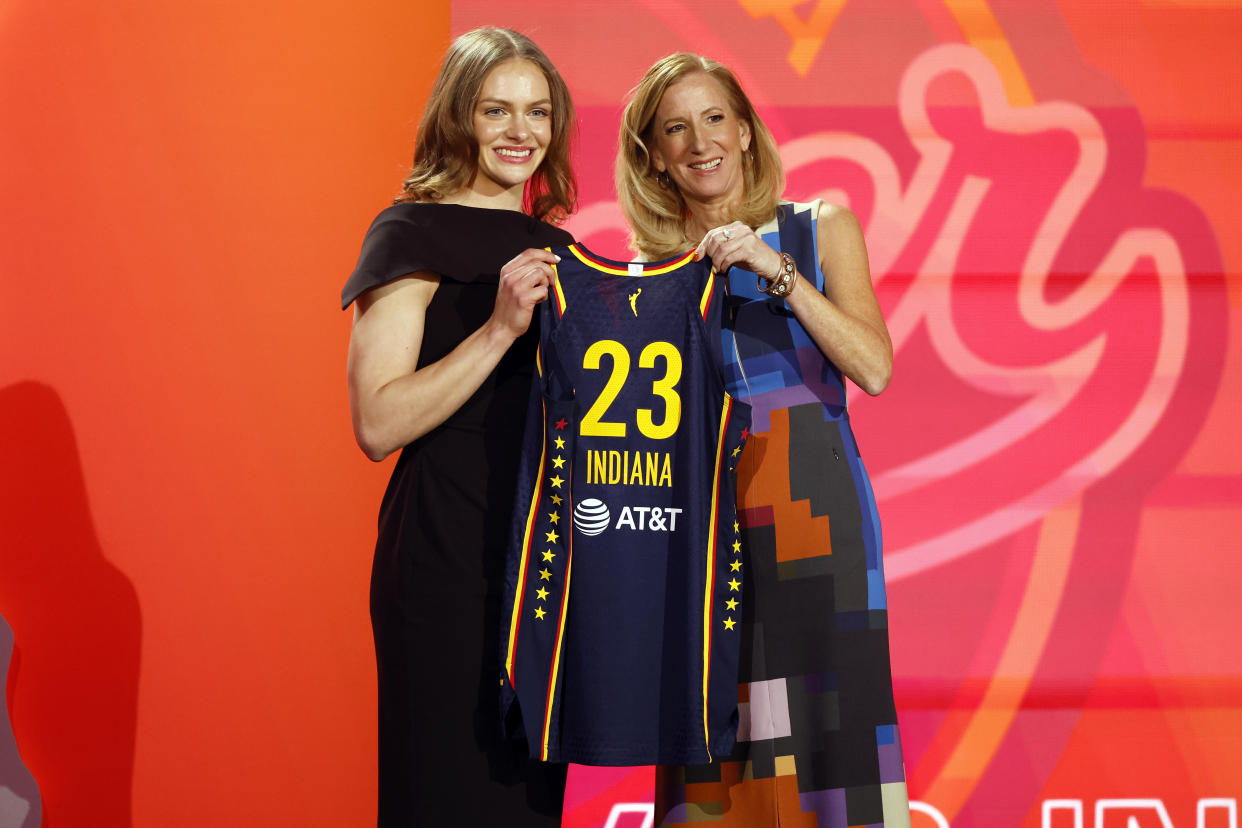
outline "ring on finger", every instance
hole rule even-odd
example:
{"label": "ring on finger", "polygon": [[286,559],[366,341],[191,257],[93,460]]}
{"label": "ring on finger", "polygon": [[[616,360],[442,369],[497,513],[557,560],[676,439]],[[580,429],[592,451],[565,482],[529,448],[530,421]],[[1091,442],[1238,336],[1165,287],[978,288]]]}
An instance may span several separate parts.
{"label": "ring on finger", "polygon": [[725,228],[721,231],[723,235],[726,240],[731,240],[732,236],[732,232],[729,228]]}

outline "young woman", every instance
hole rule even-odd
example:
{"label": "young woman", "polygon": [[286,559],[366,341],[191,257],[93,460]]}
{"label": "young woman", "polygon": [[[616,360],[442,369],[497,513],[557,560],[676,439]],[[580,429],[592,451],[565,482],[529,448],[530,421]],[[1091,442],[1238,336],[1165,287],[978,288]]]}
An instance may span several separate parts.
{"label": "young woman", "polygon": [[545,55],[529,39],[511,30],[487,28],[461,35],[448,50],[419,127],[412,172],[395,204],[380,213],[366,235],[360,259],[342,294],[343,307],[355,303],[347,371],[356,441],[372,461],[402,451],[381,505],[371,588],[371,607],[379,683],[379,826],[558,826],[566,769],[527,761],[523,749],[501,739],[499,718],[498,615],[508,523],[537,335],[529,329],[535,304],[545,298],[554,258],[541,248],[573,241],[553,224],[574,209],[575,183],[568,162],[573,109],[566,85]]}
{"label": "young woman", "polygon": [[664,825],[778,826],[909,826],[909,811],[891,685],[879,523],[869,482],[847,416],[843,374],[873,395],[882,392],[891,377],[892,347],[870,280],[864,241],[856,218],[848,209],[820,203],[794,204],[779,200],[784,178],[774,141],[731,72],[713,60],[682,53],[659,60],[641,79],[624,113],[616,175],[618,194],[632,230],[633,245],[642,257],[653,261],[693,249],[727,275],[730,309],[723,334],[728,391],[752,406],[751,438],[737,468],[743,549],[743,581],[738,740],[732,757],[701,767],[657,769],[657,814]]}

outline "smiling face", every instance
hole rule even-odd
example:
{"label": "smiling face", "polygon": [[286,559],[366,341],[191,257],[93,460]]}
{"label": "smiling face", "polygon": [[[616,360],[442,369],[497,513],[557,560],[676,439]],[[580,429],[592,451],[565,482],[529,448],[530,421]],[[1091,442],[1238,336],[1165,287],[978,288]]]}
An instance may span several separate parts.
{"label": "smiling face", "polygon": [[721,84],[707,73],[695,72],[667,88],[659,104],[651,126],[653,142],[651,150],[653,163],[659,172],[666,172],[689,203],[734,203],[742,197],[744,186],[743,154],[750,146],[751,134],[750,125],[735,113]]}
{"label": "smiling face", "polygon": [[478,147],[477,169],[469,188],[482,197],[514,203],[513,209],[520,209],[524,185],[535,172],[546,153],[553,131],[551,96],[547,80],[539,66],[531,61],[515,59],[497,65],[485,77],[474,109],[473,124]]}

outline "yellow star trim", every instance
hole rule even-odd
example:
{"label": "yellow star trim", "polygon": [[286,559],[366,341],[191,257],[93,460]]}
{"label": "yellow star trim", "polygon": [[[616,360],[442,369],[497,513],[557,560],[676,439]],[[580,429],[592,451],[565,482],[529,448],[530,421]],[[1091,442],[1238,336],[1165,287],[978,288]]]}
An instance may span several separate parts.
{"label": "yellow star trim", "polygon": [[741,546],[740,541],[736,540],[733,543],[733,552],[740,552]]}
{"label": "yellow star trim", "polygon": [[564,481],[559,475],[551,478],[550,479],[551,484],[556,488],[560,488]]}
{"label": "yellow star trim", "polygon": [[541,587],[537,591],[537,596],[540,601],[546,599],[549,593],[547,589]]}
{"label": "yellow star trim", "polygon": [[553,492],[550,499],[554,505],[561,505],[563,501],[561,497]]}
{"label": "yellow star trim", "polygon": [[560,437],[556,437],[554,442],[556,449],[563,449],[565,446],[564,440]]}
{"label": "yellow star trim", "polygon": [[732,456],[736,457],[740,453],[741,449],[739,446],[732,451]]}
{"label": "yellow star trim", "polygon": [[730,598],[726,603],[727,609],[732,610],[736,609],[738,605],[737,599]]}
{"label": "yellow star trim", "polygon": [[724,626],[726,630],[733,630],[736,624],[736,622],[731,618],[726,618],[724,621]]}
{"label": "yellow star trim", "polygon": [[555,468],[559,469],[563,467],[565,462],[563,456],[558,456],[553,459],[553,463]]}
{"label": "yellow star trim", "polygon": [[535,607],[535,615],[537,619],[541,620],[545,617],[546,613],[544,609],[540,607]]}
{"label": "yellow star trim", "polygon": [[735,572],[740,571],[741,565],[741,561],[732,561],[730,565],[731,571]]}
{"label": "yellow star trim", "polygon": [[733,526],[735,533],[739,532],[739,524],[736,520],[733,522]]}
{"label": "yellow star trim", "polygon": [[555,512],[551,512],[553,513],[549,513],[549,521],[554,524],[559,524],[559,513]]}
{"label": "yellow star trim", "polygon": [[551,576],[551,572],[546,568],[541,568],[539,573],[541,580],[550,580]]}
{"label": "yellow star trim", "polygon": [[728,583],[731,591],[738,591],[740,587],[740,583],[735,579],[731,579]]}
{"label": "yellow star trim", "polygon": [[548,543],[556,543],[559,537],[559,536],[554,529],[546,533],[546,538]]}
{"label": "yellow star trim", "polygon": [[555,557],[555,553],[549,549],[542,554],[543,560],[551,562]]}

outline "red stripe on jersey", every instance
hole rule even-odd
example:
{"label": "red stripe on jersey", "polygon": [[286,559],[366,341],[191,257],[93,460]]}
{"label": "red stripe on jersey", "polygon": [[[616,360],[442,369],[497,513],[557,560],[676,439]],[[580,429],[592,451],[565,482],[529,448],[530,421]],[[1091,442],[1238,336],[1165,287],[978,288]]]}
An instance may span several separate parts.
{"label": "red stripe on jersey", "polygon": [[703,321],[707,320],[708,315],[714,295],[714,289],[716,273],[713,267],[709,272],[705,285],[703,293],[700,299],[700,310]]}
{"label": "red stripe on jersey", "polygon": [[708,720],[712,630],[714,617],[712,609],[714,597],[714,573],[719,515],[719,495],[724,464],[725,439],[734,398],[725,394],[717,447],[707,541],[703,627],[704,632],[703,653],[703,686],[702,690],[705,748],[711,761],[710,734]]}
{"label": "red stripe on jersey", "polygon": [[572,539],[573,525],[571,498],[567,495],[565,499],[565,511],[567,516],[566,537],[566,566],[557,633],[550,674],[545,706],[545,719],[541,749],[541,760],[548,761],[550,729],[554,707],[556,686],[565,628],[572,567]]}
{"label": "red stripe on jersey", "polygon": [[524,537],[511,620],[505,667],[511,686],[515,686],[514,664],[521,621],[521,615],[529,558],[533,545],[533,538],[537,515],[541,500],[546,458],[546,427],[547,416],[545,403],[543,411],[542,441],[539,466],[524,532]]}

